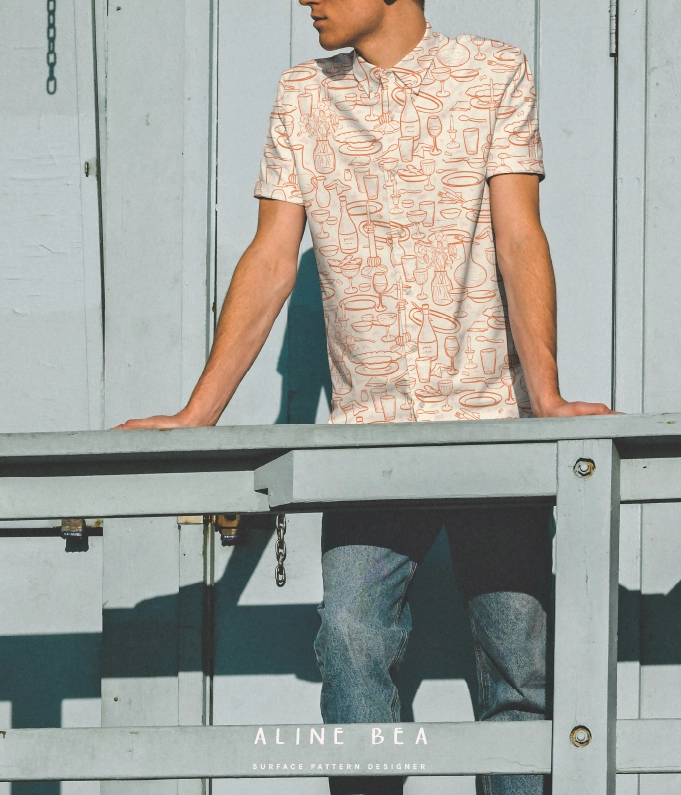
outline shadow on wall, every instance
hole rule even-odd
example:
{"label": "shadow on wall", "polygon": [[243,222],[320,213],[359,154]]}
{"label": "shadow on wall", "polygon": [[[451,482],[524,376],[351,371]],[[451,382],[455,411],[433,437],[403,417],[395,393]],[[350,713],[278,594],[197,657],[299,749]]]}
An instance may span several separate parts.
{"label": "shadow on wall", "polygon": [[309,249],[301,256],[296,284],[289,302],[286,331],[277,369],[282,377],[282,389],[279,414],[276,420],[276,424],[315,424],[320,398],[323,393],[330,411],[331,401],[331,384],[327,353],[323,305],[318,273],[313,251]]}

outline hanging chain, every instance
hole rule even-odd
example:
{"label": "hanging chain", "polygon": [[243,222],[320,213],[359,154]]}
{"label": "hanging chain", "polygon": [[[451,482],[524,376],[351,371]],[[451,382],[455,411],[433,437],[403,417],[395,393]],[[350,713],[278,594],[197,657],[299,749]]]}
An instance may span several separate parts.
{"label": "hanging chain", "polygon": [[47,58],[46,58],[49,70],[49,74],[46,85],[48,94],[55,94],[57,89],[57,81],[54,73],[57,57],[55,48],[56,32],[56,0],[47,0],[47,37],[48,43]]}
{"label": "hanging chain", "polygon": [[277,561],[275,568],[275,580],[278,587],[283,587],[286,583],[286,573],[284,563],[287,554],[286,549],[285,537],[286,531],[286,518],[285,514],[278,514],[276,518],[276,529],[277,537],[275,545],[275,550]]}

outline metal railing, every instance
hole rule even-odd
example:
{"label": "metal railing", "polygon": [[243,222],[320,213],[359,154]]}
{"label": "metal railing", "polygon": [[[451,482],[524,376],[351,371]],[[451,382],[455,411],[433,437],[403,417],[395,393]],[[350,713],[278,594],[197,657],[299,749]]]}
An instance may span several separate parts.
{"label": "metal railing", "polygon": [[0,435],[0,520],[85,516],[142,516],[316,511],[322,509],[386,504],[445,505],[496,502],[556,503],[555,683],[552,721],[505,723],[432,723],[64,729],[8,729],[0,732],[0,780],[169,779],[351,775],[553,774],[553,795],[587,792],[615,793],[615,773],[681,773],[681,720],[616,720],[619,504],[681,501],[681,415],[633,415],[550,420],[471,422],[369,426],[265,426],[159,431]]}

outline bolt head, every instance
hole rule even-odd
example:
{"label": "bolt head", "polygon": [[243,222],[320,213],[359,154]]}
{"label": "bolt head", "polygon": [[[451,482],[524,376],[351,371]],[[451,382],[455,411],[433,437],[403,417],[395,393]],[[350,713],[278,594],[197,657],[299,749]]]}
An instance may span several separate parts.
{"label": "bolt head", "polygon": [[593,460],[581,458],[574,464],[573,470],[575,475],[580,478],[589,478],[594,474],[596,467]]}

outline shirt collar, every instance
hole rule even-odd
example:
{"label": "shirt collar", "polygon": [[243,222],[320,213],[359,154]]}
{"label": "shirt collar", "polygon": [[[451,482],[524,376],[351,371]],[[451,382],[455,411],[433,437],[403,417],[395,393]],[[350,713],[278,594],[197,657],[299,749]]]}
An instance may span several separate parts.
{"label": "shirt collar", "polygon": [[429,22],[426,22],[426,28],[423,38],[415,48],[401,59],[395,66],[388,69],[382,69],[371,64],[353,50],[352,72],[355,78],[364,88],[373,91],[380,89],[381,75],[389,76],[392,72],[397,82],[406,87],[411,87],[413,92],[418,95],[421,84],[420,66],[416,58],[430,54],[431,50],[438,49],[448,41],[447,37],[435,32]]}

